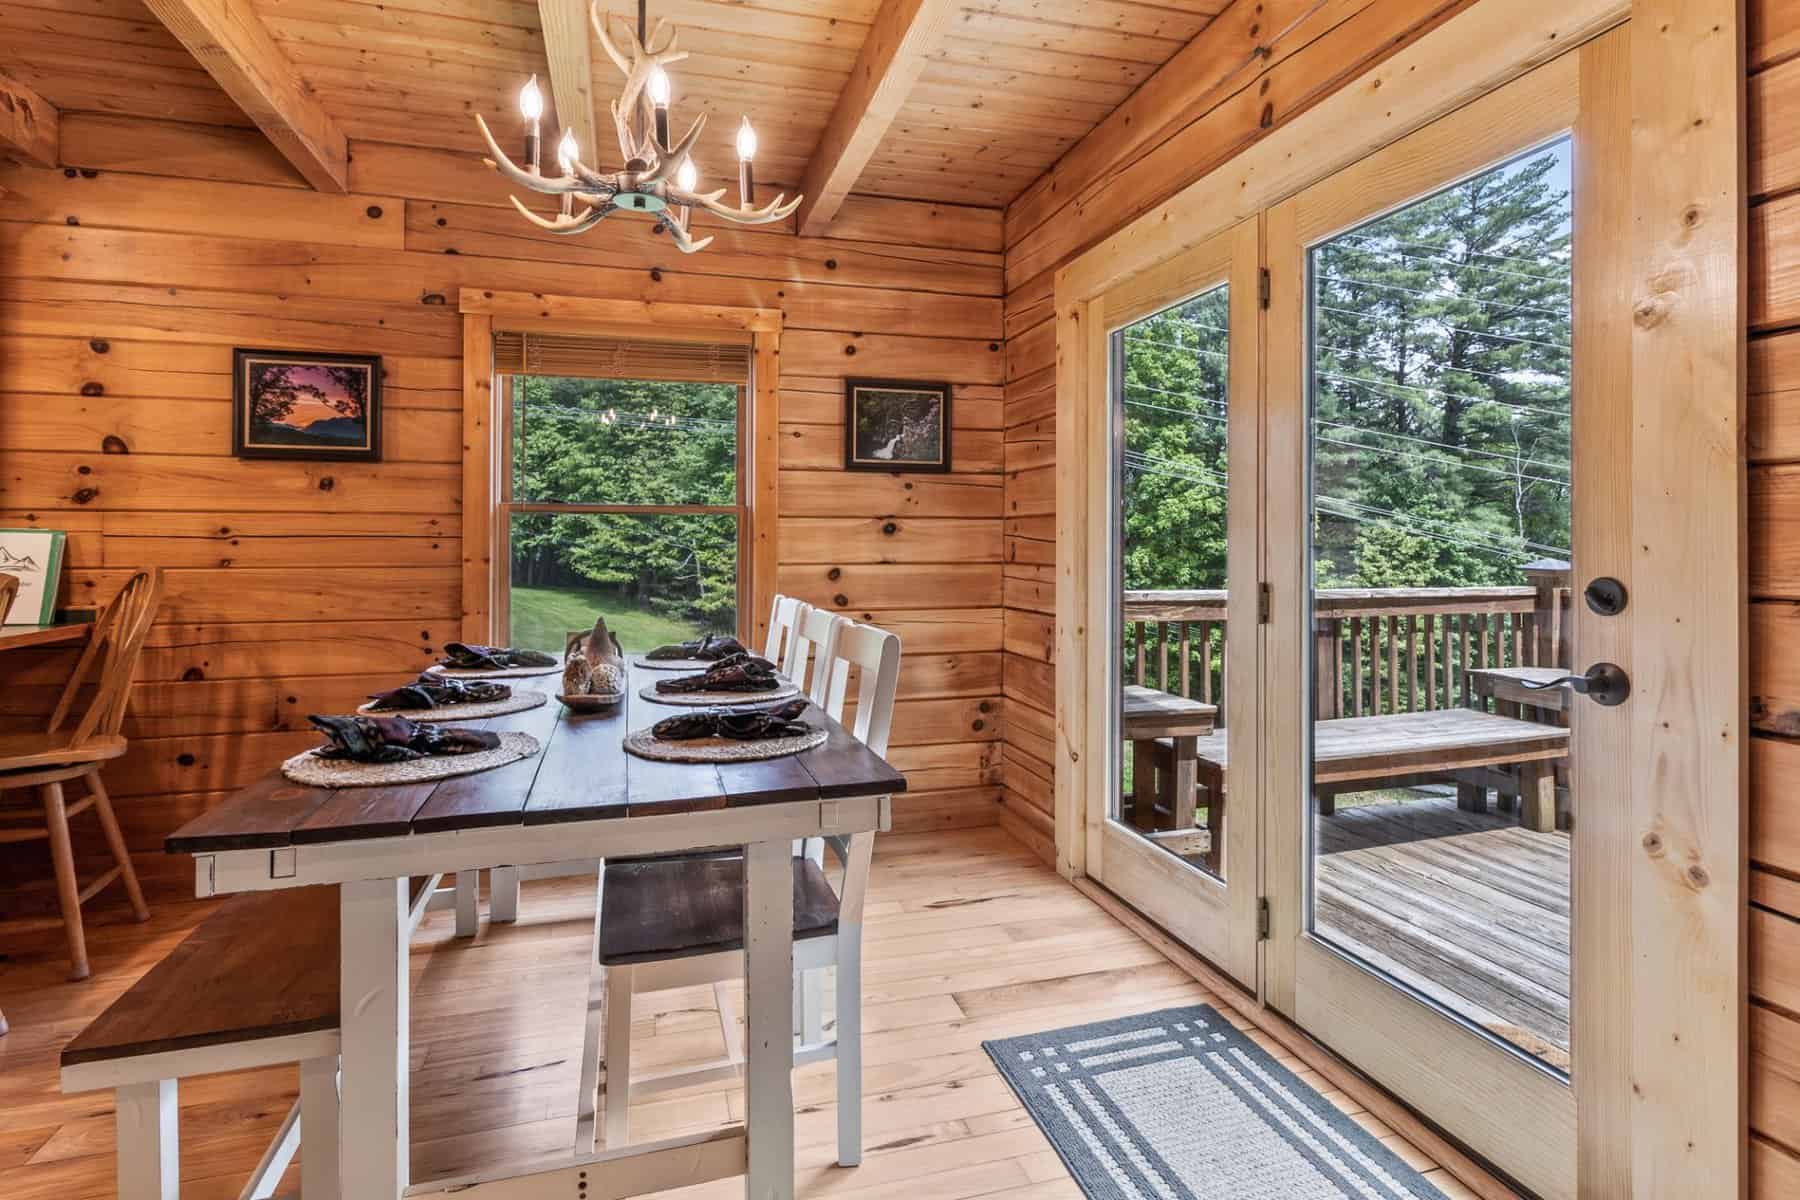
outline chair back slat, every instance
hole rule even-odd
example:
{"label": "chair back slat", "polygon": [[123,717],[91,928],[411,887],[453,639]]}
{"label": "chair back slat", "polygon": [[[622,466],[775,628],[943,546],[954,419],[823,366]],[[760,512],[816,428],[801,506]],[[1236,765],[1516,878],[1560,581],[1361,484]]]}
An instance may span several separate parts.
{"label": "chair back slat", "polygon": [[[835,649],[840,628],[849,623],[847,619],[823,609],[809,607],[799,618],[790,641],[787,659],[783,665],[783,673],[804,690],[813,701],[823,706],[830,672],[829,668]],[[809,662],[811,668],[810,685],[808,681]]]}
{"label": "chair back slat", "polygon": [[901,654],[900,638],[894,633],[874,626],[847,621],[837,634],[825,697],[820,703],[834,719],[843,719],[852,666],[858,669],[855,722],[851,732],[880,756],[886,753],[891,727]]}
{"label": "chair back slat", "polygon": [[[55,738],[71,720],[75,723],[67,744],[78,747],[92,737],[118,735],[128,706],[132,681],[141,651],[159,601],[163,579],[161,568],[136,572],[98,615],[84,651],[69,679],[49,720],[48,733]],[[77,717],[77,700],[81,691],[91,680],[95,691]]]}
{"label": "chair back slat", "polygon": [[789,647],[797,628],[805,613],[811,610],[811,605],[795,597],[777,594],[774,598],[763,657],[780,667],[784,664]]}
{"label": "chair back slat", "polygon": [[4,623],[20,588],[20,580],[18,576],[13,574],[0,572],[0,623]]}

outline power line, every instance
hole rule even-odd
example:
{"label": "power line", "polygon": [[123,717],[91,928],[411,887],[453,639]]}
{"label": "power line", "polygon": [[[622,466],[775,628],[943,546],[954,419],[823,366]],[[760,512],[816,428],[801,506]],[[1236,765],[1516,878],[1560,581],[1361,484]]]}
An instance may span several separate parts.
{"label": "power line", "polygon": [[[1550,276],[1436,256],[1410,254],[1403,251],[1391,251],[1382,246],[1381,252],[1392,254],[1396,257],[1417,261],[1434,262],[1459,268],[1477,270],[1539,282],[1566,286],[1569,281],[1567,276]],[[1377,240],[1359,235],[1346,234],[1339,236],[1372,243]],[[1328,243],[1318,249],[1328,251],[1333,247]],[[1516,261],[1544,261],[1540,259],[1535,260],[1520,259]]]}
{"label": "power line", "polygon": [[1570,314],[1567,308],[1555,309],[1534,305],[1481,300],[1474,297],[1458,293],[1430,292],[1369,280],[1358,280],[1332,275],[1320,275],[1321,280],[1353,286],[1373,287],[1400,292],[1417,297],[1433,300],[1460,301],[1495,308],[1536,311],[1554,317],[1566,317]]}
{"label": "power line", "polygon": [[1491,397],[1465,396],[1434,388],[1413,384],[1405,384],[1382,380],[1365,379],[1333,372],[1315,369],[1315,374],[1320,377],[1336,380],[1359,386],[1392,388],[1424,395],[1458,399],[1473,403],[1495,404],[1505,408],[1568,420],[1571,415],[1567,412],[1536,406],[1517,404]]}
{"label": "power line", "polygon": [[[1364,241],[1385,242],[1398,246],[1410,246],[1439,251],[1449,248],[1428,243],[1415,242],[1390,236],[1346,233],[1339,238],[1352,238]],[[1484,251],[1468,250],[1467,253],[1477,257],[1496,259],[1500,261],[1520,262],[1541,265],[1544,261],[1541,255],[1510,255]],[[1555,276],[1535,276],[1546,281],[1556,282]]]}
{"label": "power line", "polygon": [[[1568,351],[1572,348],[1567,343],[1553,343],[1521,336],[1488,331],[1478,331],[1441,322],[1439,318],[1421,317],[1421,321],[1432,321],[1441,324],[1441,327],[1451,332],[1458,332],[1481,338],[1495,338],[1525,344],[1534,345],[1553,350]],[[1368,315],[1358,311],[1329,305],[1319,304],[1318,309],[1350,316],[1362,317]]]}
{"label": "power line", "polygon": [[1124,337],[1128,341],[1161,346],[1163,347],[1221,358],[1229,358],[1228,352],[1212,350],[1197,346],[1190,346],[1177,343],[1163,341],[1146,335],[1127,332]]}

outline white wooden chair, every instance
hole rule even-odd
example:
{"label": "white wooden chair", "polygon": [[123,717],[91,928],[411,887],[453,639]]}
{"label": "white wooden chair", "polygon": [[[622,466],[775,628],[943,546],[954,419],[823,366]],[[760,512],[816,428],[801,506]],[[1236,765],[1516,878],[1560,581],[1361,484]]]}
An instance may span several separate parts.
{"label": "white wooden chair", "polygon": [[774,597],[765,648],[762,656],[780,668],[784,663],[788,645],[806,614],[813,610],[811,605],[795,597],[778,594]]}
{"label": "white wooden chair", "polygon": [[[825,671],[823,666],[833,655],[840,629],[850,621],[823,609],[809,607],[796,624],[788,644],[787,656],[780,665],[782,672],[803,689],[814,702],[823,706],[825,699]],[[809,663],[811,670],[809,684]]]}
{"label": "white wooden chair", "polygon": [[[743,857],[710,856],[608,864],[604,871],[595,962],[604,973],[604,1065],[599,1057],[599,1021],[589,1020],[584,1048],[578,1150],[593,1131],[593,1081],[602,1074],[604,1144],[612,1148],[628,1142],[630,1092],[659,1091],[739,1075],[746,1061],[734,1009],[724,984],[743,975]],[[835,891],[821,866],[809,856],[794,857],[796,891],[794,964],[797,978],[836,967],[836,1027],[828,1040],[821,1029],[807,1028],[796,1038],[795,1065],[836,1058],[840,1165],[857,1166],[862,1152],[861,931],[874,834],[828,839],[843,869]],[[727,1054],[721,1060],[633,1079],[629,1068],[633,995],[704,983],[713,983]],[[839,625],[819,635],[830,638],[831,652],[815,664],[828,713],[842,714],[853,669],[858,675],[853,733],[878,753],[886,753],[899,671],[900,642],[893,633],[837,618]]]}

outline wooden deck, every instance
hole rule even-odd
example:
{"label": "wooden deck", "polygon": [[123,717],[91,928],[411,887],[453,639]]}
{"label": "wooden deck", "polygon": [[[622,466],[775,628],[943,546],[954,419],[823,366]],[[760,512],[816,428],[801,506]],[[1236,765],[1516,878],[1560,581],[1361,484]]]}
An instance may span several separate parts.
{"label": "wooden deck", "polygon": [[1333,816],[1315,818],[1321,855],[1317,865],[1317,929],[1322,936],[1505,1039],[1567,1071],[1569,1062],[1569,839],[1566,832],[1539,833],[1521,828],[1514,814],[1472,814],[1458,809],[1453,798],[1434,798],[1342,808]]}

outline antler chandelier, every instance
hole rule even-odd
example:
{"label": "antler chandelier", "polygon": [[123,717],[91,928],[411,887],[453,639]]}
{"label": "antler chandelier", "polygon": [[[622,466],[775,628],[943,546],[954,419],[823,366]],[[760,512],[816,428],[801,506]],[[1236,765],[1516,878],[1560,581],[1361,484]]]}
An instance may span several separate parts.
{"label": "antler chandelier", "polygon": [[613,13],[601,14],[599,0],[593,0],[589,18],[604,50],[626,77],[621,94],[610,106],[624,167],[606,174],[581,163],[579,146],[567,120],[555,154],[562,174],[548,177],[541,172],[539,124],[545,103],[535,75],[520,92],[520,110],[526,126],[526,168],[508,159],[479,113],[476,120],[491,157],[484,160],[506,178],[528,190],[561,197],[561,213],[549,219],[532,212],[516,195],[510,198],[521,214],[535,225],[556,234],[571,235],[589,230],[617,210],[654,216],[657,230],[668,232],[679,249],[688,254],[705,248],[714,238],[693,239],[688,229],[693,208],[698,207],[738,224],[765,224],[783,220],[796,210],[804,198],[779,196],[763,207],[755,207],[752,163],[757,147],[756,135],[746,115],[735,138],[739,164],[739,205],[721,204],[726,189],[698,192],[698,171],[690,154],[708,118],[702,112],[679,142],[669,142],[670,79],[665,67],[688,57],[676,47],[677,31],[661,19],[646,38],[644,0],[640,0],[636,32],[626,28],[619,39],[612,36]]}

